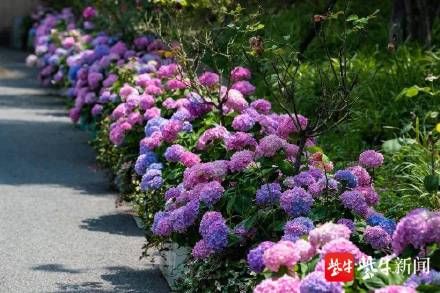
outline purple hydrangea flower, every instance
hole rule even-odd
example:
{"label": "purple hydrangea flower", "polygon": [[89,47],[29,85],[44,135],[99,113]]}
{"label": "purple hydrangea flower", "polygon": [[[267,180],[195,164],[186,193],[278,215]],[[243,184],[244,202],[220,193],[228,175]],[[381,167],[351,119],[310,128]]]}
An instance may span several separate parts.
{"label": "purple hydrangea flower", "polygon": [[364,234],[364,241],[369,244],[370,244],[373,249],[379,249],[377,250],[383,249],[389,246],[391,242],[391,238],[389,234],[383,229],[379,226],[375,226],[373,227],[369,226],[365,229]]}
{"label": "purple hydrangea flower", "polygon": [[208,207],[212,207],[215,203],[217,203],[225,191],[222,185],[217,181],[210,181],[212,182],[197,184],[193,190],[199,199],[201,201],[207,205]]}
{"label": "purple hydrangea flower", "polygon": [[165,159],[168,161],[173,162],[177,162],[180,160],[181,156],[185,150],[181,145],[177,144],[176,144],[167,148],[164,154]]}
{"label": "purple hydrangea flower", "polygon": [[194,223],[197,218],[199,211],[199,204],[197,200],[193,200],[187,204],[174,210],[170,214],[170,218],[172,223],[173,231],[181,233],[184,233],[190,226],[194,224]]}
{"label": "purple hydrangea flower", "polygon": [[195,245],[192,250],[192,256],[196,259],[202,259],[206,258],[212,254],[213,252],[213,250],[207,245],[206,241],[202,239],[203,240],[199,240]]}
{"label": "purple hydrangea flower", "polygon": [[252,129],[255,124],[255,120],[249,115],[245,113],[243,114],[237,115],[234,119],[232,123],[232,127],[236,130],[239,131],[246,132]]}
{"label": "purple hydrangea flower", "polygon": [[239,151],[233,154],[230,159],[229,164],[229,169],[233,172],[238,172],[243,170],[247,168],[253,161],[254,157],[254,153],[252,151],[246,150],[242,150],[244,151]]}
{"label": "purple hydrangea flower", "polygon": [[440,222],[440,213],[430,212],[429,210],[420,208],[412,211],[400,220],[395,229],[392,240],[392,245],[394,253],[398,255],[408,246],[418,249],[423,249],[427,244],[440,242],[440,234],[438,226]]}
{"label": "purple hydrangea flower", "polygon": [[250,104],[252,108],[253,108],[262,114],[269,114],[271,110],[271,103],[268,101],[264,99],[257,99]]}
{"label": "purple hydrangea flower", "polygon": [[298,217],[285,223],[283,240],[286,240],[295,241],[301,237],[308,234],[314,227],[312,220],[306,217]]}
{"label": "purple hydrangea flower", "polygon": [[376,168],[382,165],[384,160],[384,158],[382,154],[373,150],[369,150],[362,152],[359,157],[359,164],[367,168]]}
{"label": "purple hydrangea flower", "polygon": [[213,212],[207,212],[202,218],[200,225],[200,231],[203,238],[206,242],[207,246],[216,252],[221,251],[227,246],[228,242],[228,236],[229,230],[227,225],[220,213],[216,214],[212,214]]}
{"label": "purple hydrangea flower", "polygon": [[169,213],[160,211],[155,214],[151,230],[152,230],[153,234],[160,236],[169,236],[172,232],[172,223],[169,216]]}
{"label": "purple hydrangea flower", "polygon": [[341,283],[335,282],[330,282],[326,281],[323,272],[316,271],[307,275],[302,281],[300,287],[300,292],[303,293],[340,293],[344,292]]}
{"label": "purple hydrangea flower", "polygon": [[337,221],[337,224],[341,224],[344,225],[349,228],[351,232],[354,232],[355,230],[355,225],[353,220],[345,218],[342,218]]}
{"label": "purple hydrangea flower", "polygon": [[263,260],[263,258],[264,252],[269,248],[276,244],[270,241],[265,241],[261,243],[255,248],[250,250],[247,256],[247,262],[251,270],[257,273],[262,272],[265,266]]}
{"label": "purple hydrangea flower", "polygon": [[257,204],[262,205],[267,205],[275,203],[280,198],[281,194],[281,187],[279,183],[267,183],[269,184],[264,184],[257,190],[256,195],[256,200]]}
{"label": "purple hydrangea flower", "polygon": [[293,179],[295,186],[302,187],[307,187],[312,184],[316,182],[315,179],[310,172],[306,171],[303,171],[293,177]]}
{"label": "purple hydrangea flower", "polygon": [[365,216],[367,214],[368,210],[368,206],[362,193],[355,191],[346,191],[340,195],[340,200],[344,207],[351,210],[355,213],[361,216]]}
{"label": "purple hydrangea flower", "polygon": [[246,148],[250,148],[253,149],[257,144],[256,140],[253,138],[251,134],[243,132],[237,132],[227,136],[224,140],[226,147],[227,150],[242,150]]}
{"label": "purple hydrangea flower", "polygon": [[283,209],[289,216],[293,217],[297,217],[303,215],[307,215],[310,211],[312,205],[314,201],[312,195],[302,188],[300,187],[294,187],[294,188],[287,190],[281,195],[280,200],[280,204]]}

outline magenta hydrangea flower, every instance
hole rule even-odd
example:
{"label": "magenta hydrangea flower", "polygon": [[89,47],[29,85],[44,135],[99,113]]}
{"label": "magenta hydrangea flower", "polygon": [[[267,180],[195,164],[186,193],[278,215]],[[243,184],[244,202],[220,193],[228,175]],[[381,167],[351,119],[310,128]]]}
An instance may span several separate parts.
{"label": "magenta hydrangea flower", "polygon": [[206,71],[198,78],[201,85],[208,87],[213,87],[219,85],[220,78],[218,74],[211,72]]}
{"label": "magenta hydrangea flower", "polygon": [[171,143],[175,140],[176,140],[179,133],[182,129],[183,124],[181,121],[177,120],[171,120],[166,124],[165,124],[162,130],[162,134],[163,140],[169,143]]}
{"label": "magenta hydrangea flower", "polygon": [[237,132],[229,135],[224,138],[225,145],[227,150],[242,150],[246,148],[247,149],[254,149],[257,144],[256,140],[255,140],[251,134],[243,132]]}
{"label": "magenta hydrangea flower", "polygon": [[200,157],[196,154],[193,153],[189,151],[186,151],[181,154],[180,161],[183,165],[189,168],[194,166],[200,163],[201,161]]}
{"label": "magenta hydrangea flower", "polygon": [[240,91],[243,95],[247,96],[252,95],[255,91],[256,88],[248,81],[244,80],[240,81],[238,81],[233,84],[231,88]]}
{"label": "magenta hydrangea flower", "polygon": [[280,204],[282,208],[289,216],[296,217],[303,215],[307,215],[310,211],[312,205],[314,201],[312,195],[302,188],[300,187],[294,187],[294,188],[287,190],[281,195],[280,200]]}
{"label": "magenta hydrangea flower", "polygon": [[379,201],[379,196],[377,192],[375,190],[373,186],[364,186],[362,187],[358,187],[353,190],[360,192],[361,193],[362,193],[365,199],[365,202],[368,204],[366,205],[372,206],[376,205]]}
{"label": "magenta hydrangea flower", "polygon": [[383,229],[379,226],[375,226],[373,227],[369,226],[365,229],[364,234],[364,241],[369,244],[370,244],[373,249],[378,249],[378,250],[386,248],[391,244],[391,238],[389,234]]}
{"label": "magenta hydrangea flower", "polygon": [[359,157],[359,164],[367,168],[376,168],[382,165],[384,160],[384,158],[382,154],[373,150],[367,150],[363,152],[362,152]]}
{"label": "magenta hydrangea flower", "polygon": [[231,72],[231,78],[233,81],[248,80],[251,78],[251,73],[249,69],[242,67],[235,67]]}
{"label": "magenta hydrangea flower", "polygon": [[168,80],[166,84],[167,88],[171,90],[179,90],[186,89],[188,87],[186,83],[180,80],[176,79],[170,79],[172,80]]}
{"label": "magenta hydrangea flower", "polygon": [[125,85],[120,89],[119,94],[123,99],[124,100],[130,95],[136,94],[134,95],[139,95],[139,92],[133,87],[127,84],[123,84]]}
{"label": "magenta hydrangea flower", "polygon": [[356,175],[358,185],[363,187],[365,186],[369,186],[371,183],[371,178],[367,170],[361,166],[357,165],[349,168],[348,169],[355,177]]}
{"label": "magenta hydrangea flower", "polygon": [[145,110],[149,109],[155,105],[155,100],[153,96],[146,94],[141,94],[143,95],[139,96],[139,106],[141,110]]}
{"label": "magenta hydrangea flower", "polygon": [[162,78],[171,78],[175,76],[178,72],[178,65],[174,63],[170,64],[161,66],[157,72],[158,76]]}
{"label": "magenta hydrangea flower", "polygon": [[82,14],[84,18],[84,19],[89,20],[94,17],[96,16],[96,9],[94,7],[90,6],[87,7],[83,10]]}
{"label": "magenta hydrangea flower", "polygon": [[230,89],[227,93],[227,99],[225,103],[225,106],[239,113],[249,107],[248,103],[241,92],[235,89]]}
{"label": "magenta hydrangea flower", "polygon": [[211,142],[219,139],[223,140],[229,133],[225,127],[221,126],[216,126],[205,131],[199,138],[197,144],[197,149],[202,150],[206,149],[207,145]]}
{"label": "magenta hydrangea flower", "polygon": [[266,115],[270,113],[271,109],[271,103],[268,101],[264,99],[257,99],[250,104],[250,106],[259,112],[259,113],[264,114]]}

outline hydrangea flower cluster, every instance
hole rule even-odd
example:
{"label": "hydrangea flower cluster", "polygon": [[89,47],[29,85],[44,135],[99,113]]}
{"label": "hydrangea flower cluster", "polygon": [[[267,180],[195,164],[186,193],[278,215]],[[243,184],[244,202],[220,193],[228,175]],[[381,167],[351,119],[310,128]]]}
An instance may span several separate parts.
{"label": "hydrangea flower cluster", "polygon": [[221,251],[227,247],[228,241],[228,237],[229,229],[222,215],[218,212],[206,212],[202,218],[200,225],[199,231],[202,237],[202,239],[197,242],[193,249],[192,254],[195,258],[204,258],[213,253]]}
{"label": "hydrangea flower cluster", "polygon": [[394,253],[399,254],[407,247],[409,246],[415,249],[424,249],[426,245],[435,243],[440,244],[440,212],[432,212],[426,209],[415,209],[401,219],[397,225],[392,237],[392,246]]}
{"label": "hydrangea flower cluster", "polygon": [[[397,255],[409,246],[422,250],[429,244],[440,243],[439,229],[440,219],[439,213],[421,209],[411,212],[397,224],[373,210],[379,200],[370,171],[381,166],[384,159],[381,153],[371,150],[361,153],[356,164],[334,172],[334,166],[322,152],[310,153],[306,150],[308,161],[301,165],[298,174],[287,174],[280,165],[287,164],[290,168],[296,161],[301,149],[291,141],[310,123],[305,116],[274,113],[270,101],[253,96],[257,88],[251,83],[251,70],[240,66],[232,69],[227,87],[222,82],[222,75],[206,70],[193,81],[171,57],[173,52],[160,40],[150,35],[140,36],[128,43],[102,32],[94,32],[94,22],[99,13],[94,7],[85,7],[78,23],[69,8],[56,13],[39,10],[35,15],[35,24],[31,32],[35,39],[35,55],[28,56],[26,64],[39,67],[39,78],[43,84],[68,87],[67,94],[73,105],[69,112],[70,118],[75,122],[89,119],[110,121],[109,139],[115,147],[124,147],[140,134],[139,153],[133,167],[145,196],[162,195],[165,203],[161,211],[156,211],[151,228],[154,235],[173,240],[174,233],[191,233],[189,228],[199,223],[199,240],[190,240],[187,245],[193,245],[192,256],[202,260],[237,243],[250,248],[247,258],[250,269],[256,273],[266,270],[276,273],[285,268],[291,275],[265,280],[255,288],[255,292],[343,292],[342,284],[326,282],[323,273],[323,256],[330,252],[351,252],[357,261],[366,256],[349,238],[353,234],[363,233],[361,240],[383,254],[390,246]],[[265,241],[256,246],[255,239],[262,240],[258,228],[245,225],[241,214],[229,218],[230,200],[234,196],[248,197],[256,209],[272,212],[283,219],[277,231],[269,232],[282,238],[279,242]],[[311,212],[323,200],[336,202],[344,210],[336,224],[329,222],[320,225]],[[389,286],[376,292],[413,292],[419,284],[438,284],[438,274],[412,276],[404,286]],[[244,175],[253,177],[264,164],[270,165],[267,170],[270,174],[253,186],[248,186],[242,194],[230,195]],[[293,271],[296,264],[309,262],[312,258],[319,259],[315,271],[300,279]],[[167,175],[173,168],[181,172],[170,179]],[[315,145],[315,140],[310,138],[306,142],[307,147]],[[120,72],[130,72],[130,78]],[[199,86],[193,87],[191,82],[197,82]]]}

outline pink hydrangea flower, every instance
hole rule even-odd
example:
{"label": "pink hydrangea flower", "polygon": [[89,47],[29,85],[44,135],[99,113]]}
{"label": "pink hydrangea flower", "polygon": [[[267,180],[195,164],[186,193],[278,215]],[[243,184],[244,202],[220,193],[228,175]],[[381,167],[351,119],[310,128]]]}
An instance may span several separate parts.
{"label": "pink hydrangea flower", "polygon": [[256,293],[300,293],[300,285],[301,281],[299,278],[286,275],[282,277],[277,279],[264,279],[261,283],[257,285],[253,292]]}
{"label": "pink hydrangea flower", "polygon": [[375,290],[374,293],[414,293],[418,292],[413,288],[404,286],[395,285],[392,285],[388,286],[378,289]]}
{"label": "pink hydrangea flower", "polygon": [[273,272],[278,272],[281,267],[285,267],[289,269],[293,269],[293,267],[300,259],[300,255],[293,242],[281,240],[277,243],[265,251],[263,257],[263,261],[267,269]]}
{"label": "pink hydrangea flower", "polygon": [[362,252],[361,252],[359,248],[349,240],[345,238],[335,238],[324,245],[321,250],[321,256],[325,256],[328,253],[335,253],[340,252],[351,253],[354,257],[356,263],[359,263],[362,259],[366,259],[368,257]]}
{"label": "pink hydrangea flower", "polygon": [[342,238],[349,239],[351,234],[350,229],[344,225],[328,222],[310,231],[308,239],[312,246],[317,247],[315,248],[321,247],[327,243],[335,239]]}

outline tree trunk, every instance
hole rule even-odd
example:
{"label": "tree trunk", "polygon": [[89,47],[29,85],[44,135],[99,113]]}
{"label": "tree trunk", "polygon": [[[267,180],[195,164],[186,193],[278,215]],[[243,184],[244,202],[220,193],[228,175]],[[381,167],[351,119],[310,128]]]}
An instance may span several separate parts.
{"label": "tree trunk", "polygon": [[389,32],[389,37],[388,46],[389,50],[394,51],[399,43],[409,40],[418,42],[424,46],[429,47],[432,41],[432,25],[435,19],[439,15],[440,7],[440,1],[436,0],[394,0]]}

